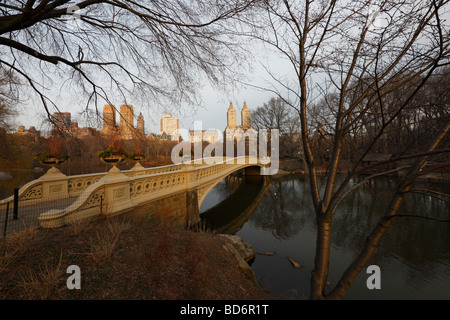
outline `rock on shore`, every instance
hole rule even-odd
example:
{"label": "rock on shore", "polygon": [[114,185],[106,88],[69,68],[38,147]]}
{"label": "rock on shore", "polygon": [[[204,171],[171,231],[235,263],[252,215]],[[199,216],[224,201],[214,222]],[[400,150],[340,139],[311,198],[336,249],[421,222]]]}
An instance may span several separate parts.
{"label": "rock on shore", "polygon": [[255,253],[252,245],[245,243],[241,237],[234,235],[222,234],[218,234],[225,241],[224,249],[233,253],[236,257],[238,261],[240,270],[256,282],[256,277],[253,271],[249,265],[248,262],[255,258]]}

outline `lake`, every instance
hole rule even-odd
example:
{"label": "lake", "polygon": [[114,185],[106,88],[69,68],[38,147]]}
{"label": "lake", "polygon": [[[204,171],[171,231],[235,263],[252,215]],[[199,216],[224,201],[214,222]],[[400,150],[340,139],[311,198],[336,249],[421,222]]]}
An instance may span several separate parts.
{"label": "lake", "polygon": [[[215,215],[216,229],[224,233],[236,234],[254,247],[255,252],[275,252],[272,256],[257,254],[251,265],[260,284],[278,299],[303,299],[309,296],[310,274],[314,266],[315,246],[315,220],[308,181],[304,175],[288,175],[276,178],[268,177],[256,177],[244,179],[237,174],[223,180],[208,193],[200,209],[202,216]],[[381,290],[369,290],[365,284],[369,276],[363,269],[344,299],[450,299],[450,223],[416,218],[395,218],[377,249],[369,264],[379,265],[381,272]],[[336,283],[347,266],[356,255],[387,203],[390,189],[395,188],[396,178],[379,177],[347,198],[335,215],[333,222],[331,261],[329,280],[332,285]],[[402,205],[401,214],[417,214],[443,219],[450,219],[450,208],[446,202],[421,194],[409,194]],[[30,171],[11,172],[12,178],[0,181],[0,199],[10,196],[15,188],[43,174]],[[450,182],[416,181],[415,189],[431,189],[445,194],[450,194]],[[294,269],[288,257],[303,265],[298,269]],[[361,178],[351,183],[357,183]]]}
{"label": "lake", "polygon": [[[223,215],[228,215],[238,222],[234,224],[227,222],[230,230],[220,229],[220,232],[236,234],[254,247],[255,252],[276,252],[272,255],[257,254],[251,265],[259,283],[278,299],[303,299],[309,296],[310,274],[314,266],[316,228],[309,185],[305,175],[287,175],[277,178],[269,178],[265,181],[259,179],[241,183],[237,192],[236,182],[231,183],[226,179],[222,180],[206,197],[200,209],[201,213],[214,217],[215,208]],[[450,223],[418,218],[406,218],[397,217],[391,224],[368,265],[378,265],[381,272],[381,289],[368,289],[366,282],[370,275],[363,269],[346,295],[343,299],[408,299],[450,299]],[[389,177],[378,177],[346,199],[336,213],[333,222],[331,262],[328,280],[332,286],[337,282],[347,266],[358,253],[368,234],[382,214],[389,198],[389,190],[395,187],[396,179]],[[442,219],[450,219],[450,208],[446,202],[424,194],[408,194],[399,213],[406,214],[424,215]],[[445,182],[416,181],[415,189],[430,189],[444,193],[450,193],[450,184]],[[235,215],[241,208],[233,208],[245,202],[250,203],[251,212],[245,212],[243,218]],[[249,198],[252,193],[245,191],[256,189],[260,190],[256,200],[252,202]],[[294,268],[288,258],[292,259],[302,265],[298,270]],[[357,183],[362,177],[351,182]]]}

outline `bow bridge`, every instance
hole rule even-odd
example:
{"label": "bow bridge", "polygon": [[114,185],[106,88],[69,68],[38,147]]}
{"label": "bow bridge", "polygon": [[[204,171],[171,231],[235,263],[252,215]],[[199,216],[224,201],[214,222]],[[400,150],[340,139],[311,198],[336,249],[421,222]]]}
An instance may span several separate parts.
{"label": "bow bridge", "polygon": [[[171,225],[182,226],[188,226],[199,221],[199,208],[209,191],[224,178],[236,171],[243,169],[244,175],[253,175],[268,174],[270,167],[270,158],[246,157],[233,158],[213,158],[201,159],[180,164],[149,168],[144,168],[138,163],[130,170],[122,171],[115,167],[106,173],[101,173],[67,176],[55,168],[50,169],[45,175],[24,185],[19,191],[20,206],[40,206],[45,207],[46,202],[52,201],[72,199],[71,204],[63,208],[57,208],[53,206],[40,214],[38,219],[41,226],[47,228],[58,227],[81,220],[112,216],[125,213],[141,216],[147,219],[163,219]],[[0,210],[13,201],[13,196],[0,202]]]}

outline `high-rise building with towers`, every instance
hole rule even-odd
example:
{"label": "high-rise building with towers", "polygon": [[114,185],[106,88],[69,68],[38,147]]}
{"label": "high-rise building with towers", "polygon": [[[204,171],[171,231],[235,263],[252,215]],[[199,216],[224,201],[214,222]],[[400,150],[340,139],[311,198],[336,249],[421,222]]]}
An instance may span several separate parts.
{"label": "high-rise building with towers", "polygon": [[103,109],[103,123],[102,134],[110,136],[112,135],[116,135],[116,137],[125,140],[129,140],[139,136],[145,135],[145,125],[143,115],[140,113],[137,119],[137,128],[134,127],[134,111],[132,105],[121,105],[119,114],[120,120],[119,127],[116,123],[116,114],[117,110],[114,105],[105,105]]}
{"label": "high-rise building with towers", "polygon": [[120,110],[120,127],[119,129],[121,138],[126,140],[131,139],[133,139],[134,123],[133,105],[121,105]]}
{"label": "high-rise building with towers", "polygon": [[237,115],[236,111],[231,101],[227,113],[227,125],[225,129],[224,136],[225,141],[232,141],[241,140],[246,141],[247,138],[249,142],[256,139],[256,132],[251,125],[251,113],[247,106],[246,102],[244,100],[244,105],[241,111],[241,125],[237,125]]}
{"label": "high-rise building with towers", "polygon": [[140,113],[137,119],[137,124],[136,128],[138,133],[143,136],[145,135],[145,128],[144,119],[142,113]]}
{"label": "high-rise building with towers", "polygon": [[101,133],[105,135],[117,134],[117,128],[118,130],[116,123],[116,109],[114,105],[104,105],[103,110],[103,125]]}
{"label": "high-rise building with towers", "polygon": [[241,113],[241,125],[237,125],[237,114],[235,109],[231,101],[227,112],[227,125],[226,130],[233,129],[240,129],[244,130],[253,129],[251,125],[251,113],[247,106],[245,101],[244,100],[244,105],[242,110]]}

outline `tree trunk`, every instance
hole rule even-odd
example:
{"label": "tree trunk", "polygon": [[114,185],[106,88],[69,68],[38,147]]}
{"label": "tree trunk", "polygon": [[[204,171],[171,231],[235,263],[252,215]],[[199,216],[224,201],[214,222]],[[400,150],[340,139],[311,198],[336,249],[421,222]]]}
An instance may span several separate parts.
{"label": "tree trunk", "polygon": [[[425,156],[418,157],[398,186],[396,191],[392,197],[390,202],[382,218],[369,236],[364,246],[359,254],[346,270],[336,286],[326,298],[329,299],[341,299],[349,289],[357,276],[369,261],[373,254],[379,242],[398,211],[403,200],[407,192],[411,191],[411,185],[415,178],[416,174],[426,161],[429,155],[423,155]],[[431,152],[436,149],[439,144],[450,131],[450,121],[446,121],[438,133],[427,145],[426,152]]]}
{"label": "tree trunk", "polygon": [[315,264],[314,268],[312,272],[311,280],[310,299],[318,300],[319,299],[324,299],[324,290],[327,280],[329,268],[330,251],[331,237],[331,220],[319,217],[316,219],[317,223],[317,230],[316,247]]}

